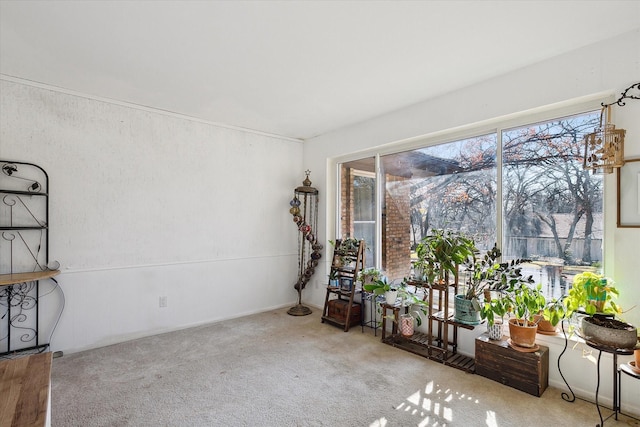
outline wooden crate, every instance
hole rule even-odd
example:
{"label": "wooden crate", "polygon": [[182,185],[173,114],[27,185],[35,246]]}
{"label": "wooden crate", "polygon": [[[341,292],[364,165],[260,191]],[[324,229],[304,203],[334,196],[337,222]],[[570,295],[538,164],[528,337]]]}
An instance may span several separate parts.
{"label": "wooden crate", "polygon": [[549,359],[549,348],[539,344],[539,350],[532,352],[522,352],[511,348],[506,340],[489,340],[487,333],[475,338],[475,372],[480,375],[525,392],[540,397],[548,385]]}
{"label": "wooden crate", "polygon": [[[344,323],[346,322],[347,311],[349,302],[348,300],[338,299],[333,299],[328,302],[328,311],[327,313],[328,317],[332,318],[339,322]],[[352,307],[351,312],[350,326],[359,325],[361,322],[361,306],[357,303],[353,303]]]}

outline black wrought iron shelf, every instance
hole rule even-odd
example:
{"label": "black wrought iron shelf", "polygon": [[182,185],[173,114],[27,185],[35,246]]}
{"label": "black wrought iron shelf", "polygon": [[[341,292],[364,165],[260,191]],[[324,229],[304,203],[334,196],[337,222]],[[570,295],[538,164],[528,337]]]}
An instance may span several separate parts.
{"label": "black wrought iron shelf", "polygon": [[[40,303],[41,298],[50,294],[55,290],[61,300],[58,313],[58,321],[64,308],[64,295],[55,277],[60,274],[57,265],[49,264],[49,177],[44,169],[33,163],[0,160],[0,252],[3,256],[3,262],[0,266],[0,317],[3,333],[0,337],[0,356],[7,357],[27,352],[42,351],[49,347],[49,339],[57,322],[54,322],[46,338],[41,328]],[[53,291],[41,292],[43,281],[49,281],[53,287]],[[37,233],[38,239],[30,238]]]}

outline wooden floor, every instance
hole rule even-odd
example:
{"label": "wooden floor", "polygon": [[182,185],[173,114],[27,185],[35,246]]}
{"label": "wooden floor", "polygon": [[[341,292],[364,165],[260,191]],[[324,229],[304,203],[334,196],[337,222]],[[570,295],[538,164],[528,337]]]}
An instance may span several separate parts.
{"label": "wooden floor", "polygon": [[21,426],[36,426],[40,427],[46,425],[49,399],[52,354],[49,352],[26,356],[14,359],[0,361],[0,427]]}

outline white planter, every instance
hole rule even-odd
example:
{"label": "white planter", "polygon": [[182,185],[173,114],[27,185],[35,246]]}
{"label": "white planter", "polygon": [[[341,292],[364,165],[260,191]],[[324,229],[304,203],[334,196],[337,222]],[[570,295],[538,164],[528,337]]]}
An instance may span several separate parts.
{"label": "white planter", "polygon": [[386,291],[384,295],[385,297],[386,303],[390,305],[395,305],[397,299],[398,291],[396,290],[392,290],[394,291]]}
{"label": "white planter", "polygon": [[487,329],[489,337],[489,339],[494,340],[501,340],[503,335],[502,330],[503,332],[503,326],[501,322],[497,322],[492,325],[487,324]]}

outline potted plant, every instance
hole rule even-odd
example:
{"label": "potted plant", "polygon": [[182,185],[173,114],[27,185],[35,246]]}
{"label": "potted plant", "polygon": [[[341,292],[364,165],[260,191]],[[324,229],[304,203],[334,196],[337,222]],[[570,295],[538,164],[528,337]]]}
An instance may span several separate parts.
{"label": "potted plant", "polygon": [[[477,257],[477,250],[467,260],[464,265],[467,275],[465,292],[455,296],[455,320],[461,323],[470,324],[478,324],[481,318],[486,319],[488,313],[493,313],[490,309],[486,311],[484,317],[481,312],[483,308],[482,298],[492,290],[502,290],[520,283],[533,283],[532,276],[523,278],[521,264],[529,260],[518,259],[503,263],[497,262],[502,254],[495,244],[492,249],[487,251],[483,257]],[[491,320],[488,324],[489,328],[495,323],[493,315],[489,315]],[[501,310],[498,301],[496,307],[498,314]]]}
{"label": "potted plant", "polygon": [[430,234],[424,237],[416,249],[417,253],[423,256],[418,258],[423,260],[426,268],[425,274],[429,283],[448,283],[450,275],[458,275],[458,266],[464,263],[468,257],[472,256],[476,250],[473,240],[469,237],[462,233],[450,230],[437,229],[433,229]]}
{"label": "potted plant", "polygon": [[334,269],[331,269],[329,275],[329,286],[334,288],[338,288],[340,286],[339,279],[339,271]]}
{"label": "potted plant", "polygon": [[[422,316],[428,316],[428,303],[409,290],[407,283],[407,278],[400,285],[396,286],[389,284],[382,280],[362,286],[366,291],[372,292],[376,295],[385,295],[386,303],[394,306],[398,296],[401,300],[401,307],[407,308],[406,313],[400,314],[399,327],[402,335],[408,337],[413,335],[414,331],[414,320],[420,327],[422,323]],[[386,318],[394,322],[396,321],[395,317],[387,314]],[[390,291],[394,294],[389,296]],[[381,311],[379,305],[377,310]]]}
{"label": "potted plant", "polygon": [[474,250],[472,255],[468,257],[464,264],[467,276],[465,293],[455,295],[455,308],[454,317],[457,322],[467,324],[480,324],[482,306],[481,299],[484,295],[485,291],[489,291],[496,281],[497,274],[501,266],[497,261],[502,254],[495,244],[494,247],[481,258],[477,256],[478,251]]}
{"label": "potted plant", "polygon": [[429,254],[429,247],[424,238],[416,247],[416,252],[417,260],[413,262],[413,275],[416,280],[425,281],[432,284],[435,279],[433,265],[434,264],[427,260]]}
{"label": "potted plant", "polygon": [[383,278],[362,286],[364,291],[370,292],[377,296],[384,295],[387,304],[391,305],[395,305],[396,300],[398,295],[398,286],[396,286],[387,282],[386,278]]}
{"label": "potted plant", "polygon": [[349,261],[346,255],[350,252],[357,251],[361,242],[358,239],[349,237],[346,237],[342,239],[338,239],[335,241],[329,239],[329,243],[334,247],[334,259],[332,264],[337,267],[341,267],[345,266]]}
{"label": "potted plant", "polygon": [[513,313],[514,317],[509,320],[509,331],[511,343],[516,346],[531,348],[535,347],[535,341],[537,329],[537,320],[535,316],[541,311],[545,309],[547,302],[542,291],[542,284],[530,286],[531,277],[526,278],[522,278],[510,284],[508,288],[500,290],[499,296],[486,303],[482,311],[485,317],[492,317],[494,322],[496,314],[501,318],[507,313]]}
{"label": "potted plant", "polygon": [[398,290],[398,296],[401,298],[401,307],[408,307],[407,312],[400,315],[400,323],[399,328],[403,336],[409,337],[414,334],[414,320],[418,327],[422,325],[422,316],[428,316],[428,303],[408,289],[407,280],[406,278],[399,287]]}
{"label": "potted plant", "polygon": [[580,323],[580,335],[586,340],[596,344],[610,347],[627,349],[636,347],[637,342],[637,327],[615,318],[623,312],[622,308],[614,301],[614,297],[619,295],[619,290],[615,288],[613,280],[593,272],[584,272],[575,276],[571,288],[563,300],[566,311],[566,317],[579,317]]}
{"label": "potted plant", "polygon": [[363,286],[374,282],[383,278],[383,272],[375,267],[370,267],[360,271],[357,278]]}
{"label": "potted plant", "polygon": [[487,329],[490,340],[500,340],[502,337],[502,330],[504,322],[504,316],[508,314],[509,308],[502,299],[493,298],[485,301],[481,308],[480,313],[482,319],[487,321]]}

